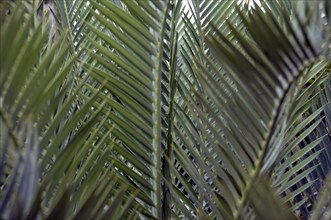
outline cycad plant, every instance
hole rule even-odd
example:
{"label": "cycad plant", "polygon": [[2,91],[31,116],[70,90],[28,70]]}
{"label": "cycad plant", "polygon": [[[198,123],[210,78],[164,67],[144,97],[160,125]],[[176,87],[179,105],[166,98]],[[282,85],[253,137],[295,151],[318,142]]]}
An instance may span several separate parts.
{"label": "cycad plant", "polygon": [[157,0],[73,0],[1,1],[0,74],[0,213],[2,219],[297,219],[330,219],[331,169],[331,72],[330,57],[331,5],[329,1],[299,1]]}

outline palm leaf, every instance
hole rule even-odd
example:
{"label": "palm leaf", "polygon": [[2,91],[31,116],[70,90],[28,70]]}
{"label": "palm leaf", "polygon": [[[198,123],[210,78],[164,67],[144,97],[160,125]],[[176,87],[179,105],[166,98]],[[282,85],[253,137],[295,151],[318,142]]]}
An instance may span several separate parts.
{"label": "palm leaf", "polygon": [[252,8],[234,1],[189,1],[185,10],[180,1],[94,1],[55,1],[40,1],[40,7],[49,13],[35,15],[37,7],[27,2],[18,7],[4,4],[12,14],[5,17],[0,36],[1,67],[0,86],[1,133],[0,176],[2,186],[0,205],[4,218],[56,218],[77,219],[85,218],[144,219],[196,218],[201,219],[246,219],[267,218],[270,214],[293,218],[287,206],[293,211],[299,210],[302,218],[309,218],[311,206],[316,207],[313,218],[329,214],[322,209],[328,206],[327,190],[321,193],[330,169],[329,135],[330,123],[329,47],[330,41],[330,4],[326,2],[303,2],[263,1]]}
{"label": "palm leaf", "polygon": [[[94,96],[88,97],[81,103],[77,104],[77,95],[83,94],[84,80],[80,80],[78,86],[74,86],[74,72],[72,67],[77,61],[77,57],[70,55],[69,46],[65,35],[55,40],[53,46],[47,47],[48,33],[40,30],[47,27],[47,23],[38,21],[35,23],[33,12],[30,7],[21,6],[10,8],[14,15],[7,18],[5,22],[1,34],[1,63],[6,64],[1,66],[1,110],[1,181],[4,185],[4,190],[1,191],[1,212],[3,218],[22,218],[27,215],[33,218],[37,216],[46,216],[50,219],[59,217],[57,213],[62,212],[62,216],[79,215],[82,211],[77,209],[88,196],[95,197],[101,193],[93,189],[107,185],[111,181],[116,187],[108,189],[102,200],[90,207],[94,214],[98,212],[100,217],[107,212],[102,210],[109,198],[116,197],[117,193],[127,188],[126,184],[115,179],[110,179],[112,172],[105,164],[108,160],[109,150],[101,150],[105,141],[96,144],[96,136],[94,130],[104,132],[98,124],[103,125],[105,120],[99,115],[105,105],[94,106]],[[5,55],[4,50],[10,48],[13,44],[10,57]],[[87,169],[80,169],[79,164],[88,163]],[[15,33],[19,29],[15,40],[7,34]],[[87,157],[93,149],[93,144],[96,152],[92,157]],[[130,198],[130,189],[124,198]],[[83,191],[82,196],[77,196],[78,193]],[[73,178],[76,174],[82,178]],[[132,208],[128,204],[126,210]],[[69,202],[71,197],[76,199]],[[108,139],[108,143],[114,140]],[[104,157],[98,156],[104,153]]]}
{"label": "palm leaf", "polygon": [[[205,62],[196,59],[197,67],[194,71],[206,91],[206,95],[197,93],[194,99],[187,99],[192,105],[191,111],[198,115],[194,119],[201,131],[200,135],[203,141],[206,137],[205,149],[203,155],[195,157],[199,164],[206,164],[204,156],[206,156],[210,170],[220,170],[218,163],[223,164],[224,168],[229,174],[214,174],[224,181],[228,182],[227,187],[234,183],[240,194],[232,193],[233,198],[222,194],[221,199],[232,212],[234,218],[238,217],[237,211],[243,209],[247,196],[252,186],[250,180],[255,180],[273,164],[277,161],[277,156],[282,148],[280,144],[285,133],[288,115],[289,102],[292,98],[298,83],[305,74],[302,68],[308,60],[312,60],[313,55],[317,61],[319,53],[324,53],[320,46],[315,48],[300,46],[301,53],[295,49],[300,42],[298,39],[305,34],[302,26],[298,29],[293,27],[288,30],[282,28],[268,7],[264,4],[265,13],[257,7],[256,11],[249,13],[247,17],[243,16],[242,12],[238,12],[250,37],[243,36],[241,28],[237,28],[228,21],[234,39],[226,34],[215,29],[216,34],[210,36],[207,40],[210,48],[223,66],[221,73],[213,61],[208,61],[207,68]],[[289,41],[278,37],[291,34],[296,41]],[[269,42],[273,42],[273,48],[278,48],[271,54],[267,49]],[[237,40],[240,46],[232,45],[233,40]],[[301,23],[300,19],[294,20],[292,24]],[[230,82],[224,79],[225,74],[230,78]],[[208,60],[213,60],[207,55],[202,55]],[[197,102],[202,104],[203,108],[199,109]],[[216,191],[213,187],[214,181],[210,186],[212,191]],[[287,22],[286,27],[292,27],[291,23]],[[211,203],[216,203],[216,199],[211,199]],[[204,170],[202,165],[198,165],[199,169]],[[218,159],[216,155],[225,155]],[[284,13],[283,8],[278,9]],[[225,219],[230,217],[224,215]],[[190,178],[194,177],[193,172]],[[251,57],[252,61],[246,57]],[[309,163],[308,159],[305,164]]]}

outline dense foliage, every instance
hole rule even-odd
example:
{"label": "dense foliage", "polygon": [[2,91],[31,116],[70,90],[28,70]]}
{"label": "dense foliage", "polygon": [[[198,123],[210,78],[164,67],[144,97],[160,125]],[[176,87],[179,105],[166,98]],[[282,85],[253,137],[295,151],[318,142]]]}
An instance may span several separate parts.
{"label": "dense foliage", "polygon": [[73,0],[10,1],[4,0],[0,3],[0,213],[1,219],[294,219],[331,219],[331,54],[331,3],[327,1],[291,1],[167,0]]}

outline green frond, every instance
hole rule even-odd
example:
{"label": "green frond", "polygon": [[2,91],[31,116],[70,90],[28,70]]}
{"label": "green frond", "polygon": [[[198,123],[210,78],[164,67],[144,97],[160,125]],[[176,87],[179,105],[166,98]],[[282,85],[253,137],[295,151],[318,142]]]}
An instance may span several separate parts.
{"label": "green frond", "polygon": [[43,0],[36,2],[3,0],[0,4],[0,218],[7,219],[274,219],[317,219],[329,216],[331,153],[331,99],[330,68],[331,4],[327,1],[293,1],[245,0],[241,1],[179,0],[110,0]]}

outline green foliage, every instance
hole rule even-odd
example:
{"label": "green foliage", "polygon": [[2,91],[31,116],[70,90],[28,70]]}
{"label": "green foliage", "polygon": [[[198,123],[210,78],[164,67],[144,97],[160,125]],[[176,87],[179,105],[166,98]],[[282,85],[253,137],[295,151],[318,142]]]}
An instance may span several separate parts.
{"label": "green foliage", "polygon": [[315,219],[328,218],[330,205],[331,135],[331,83],[330,52],[331,38],[330,5],[328,1],[312,2],[263,1],[258,5],[240,5],[235,1],[210,1],[206,0],[182,1],[137,0],[123,1],[89,0],[83,1],[50,0],[37,3],[22,2],[17,5],[8,1],[1,2],[0,69],[0,216],[5,219],[247,219],[294,219],[298,217]]}

